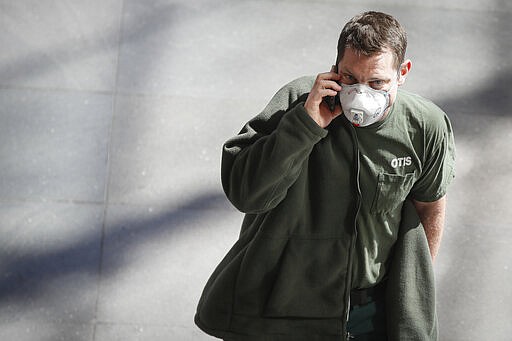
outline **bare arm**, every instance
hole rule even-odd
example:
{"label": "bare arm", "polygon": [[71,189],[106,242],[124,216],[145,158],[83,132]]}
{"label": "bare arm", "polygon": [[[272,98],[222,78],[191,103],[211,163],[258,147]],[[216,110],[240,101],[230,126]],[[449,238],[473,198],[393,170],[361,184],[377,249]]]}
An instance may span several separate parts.
{"label": "bare arm", "polygon": [[413,200],[416,210],[424,227],[432,259],[434,262],[439,249],[442,237],[445,219],[446,196],[443,197],[433,202],[422,202]]}

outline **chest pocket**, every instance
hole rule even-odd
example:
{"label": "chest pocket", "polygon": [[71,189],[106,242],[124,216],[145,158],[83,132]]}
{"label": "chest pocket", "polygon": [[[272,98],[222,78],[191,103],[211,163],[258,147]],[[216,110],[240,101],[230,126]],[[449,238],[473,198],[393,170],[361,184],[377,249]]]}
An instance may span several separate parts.
{"label": "chest pocket", "polygon": [[391,211],[400,205],[406,198],[414,183],[414,173],[402,175],[381,173],[378,177],[377,187],[371,209],[371,213],[382,213]]}

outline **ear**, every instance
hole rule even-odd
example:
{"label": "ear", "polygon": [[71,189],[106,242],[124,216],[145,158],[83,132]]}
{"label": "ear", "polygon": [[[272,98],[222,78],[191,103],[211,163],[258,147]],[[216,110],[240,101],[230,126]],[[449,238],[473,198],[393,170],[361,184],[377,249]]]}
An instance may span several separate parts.
{"label": "ear", "polygon": [[408,74],[410,72],[412,65],[412,64],[411,60],[407,59],[401,65],[399,70],[399,74],[398,85],[400,86],[404,84]]}

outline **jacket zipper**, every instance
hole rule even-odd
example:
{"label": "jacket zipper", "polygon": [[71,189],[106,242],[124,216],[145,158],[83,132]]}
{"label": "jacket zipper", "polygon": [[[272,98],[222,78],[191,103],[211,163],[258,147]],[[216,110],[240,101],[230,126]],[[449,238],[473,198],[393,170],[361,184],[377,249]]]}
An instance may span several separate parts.
{"label": "jacket zipper", "polygon": [[[346,290],[347,303],[346,310],[345,322],[345,326],[347,325],[349,319],[350,309],[350,296],[352,284],[354,251],[358,233],[357,228],[357,220],[359,213],[361,205],[361,195],[362,197],[360,186],[360,154],[358,146],[358,140],[356,132],[354,127],[350,124],[350,130],[353,142],[353,146],[355,161],[356,204],[356,208],[354,216],[354,225],[353,227],[354,231],[352,239],[349,250],[348,271]],[[345,327],[346,341],[350,339],[350,336]]]}

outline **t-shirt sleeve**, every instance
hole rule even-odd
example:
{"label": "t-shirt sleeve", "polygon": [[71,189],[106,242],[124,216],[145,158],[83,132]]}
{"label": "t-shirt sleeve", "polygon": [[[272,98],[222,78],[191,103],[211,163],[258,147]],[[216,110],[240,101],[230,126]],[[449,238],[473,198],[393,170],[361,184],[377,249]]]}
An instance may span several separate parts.
{"label": "t-shirt sleeve", "polygon": [[443,197],[446,193],[449,185],[455,177],[455,147],[452,127],[449,119],[446,114],[437,107],[433,108],[434,114],[425,124],[423,167],[419,178],[414,185],[411,191],[411,197],[417,201],[426,202],[433,202]]}

